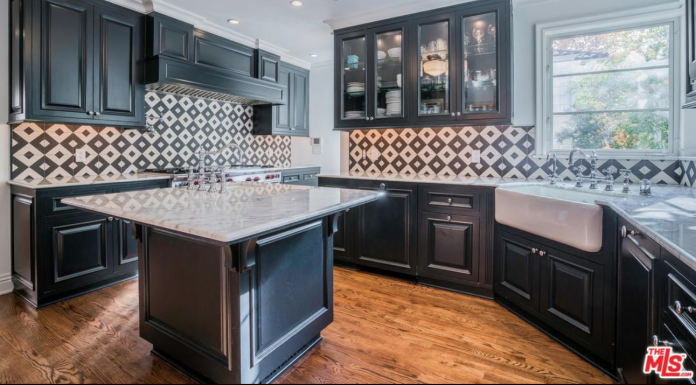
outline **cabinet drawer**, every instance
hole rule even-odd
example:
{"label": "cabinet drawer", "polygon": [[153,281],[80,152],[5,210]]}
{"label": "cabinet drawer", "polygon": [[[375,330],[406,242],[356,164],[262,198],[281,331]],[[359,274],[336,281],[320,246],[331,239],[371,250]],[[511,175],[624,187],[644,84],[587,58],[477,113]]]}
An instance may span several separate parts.
{"label": "cabinet drawer", "polygon": [[72,190],[63,192],[59,192],[50,196],[46,196],[41,198],[39,203],[41,212],[46,215],[57,214],[64,214],[78,211],[77,208],[66,205],[61,202],[62,199],[79,197],[83,196],[100,195],[112,193],[112,189],[102,189],[100,190],[84,190],[80,191]]}
{"label": "cabinet drawer", "polygon": [[[683,353],[687,354],[687,358],[684,362],[684,370],[689,371],[696,371],[696,363],[694,360],[695,355],[694,345],[681,333],[680,328],[670,322],[666,322],[661,325],[659,338],[657,339],[663,342],[662,347],[665,343],[673,348],[675,353]],[[661,384],[692,384],[696,383],[694,379],[674,380],[663,380],[658,378],[656,383]]]}
{"label": "cabinet drawer", "polygon": [[465,188],[445,186],[437,186],[433,187],[428,186],[421,187],[420,200],[420,211],[430,211],[460,214],[474,215],[478,215],[482,209],[480,195],[480,191],[469,188]]}
{"label": "cabinet drawer", "polygon": [[696,286],[689,281],[675,270],[669,265],[667,265],[666,288],[666,302],[662,306],[667,318],[684,329],[686,336],[692,343],[696,345],[696,293]]}
{"label": "cabinet drawer", "polygon": [[620,223],[620,236],[625,239],[629,239],[633,241],[640,248],[645,250],[642,252],[646,252],[653,256],[659,256],[661,253],[661,246],[651,239],[642,234],[639,230],[630,224],[626,221],[622,219]]}

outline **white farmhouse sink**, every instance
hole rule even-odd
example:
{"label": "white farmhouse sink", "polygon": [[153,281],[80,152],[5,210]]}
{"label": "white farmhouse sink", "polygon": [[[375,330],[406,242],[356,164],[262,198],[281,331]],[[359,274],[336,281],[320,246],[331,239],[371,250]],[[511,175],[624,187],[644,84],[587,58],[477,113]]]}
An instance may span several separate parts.
{"label": "white farmhouse sink", "polygon": [[499,223],[588,252],[595,253],[601,251],[602,247],[603,219],[603,209],[595,203],[598,197],[594,194],[564,189],[542,186],[526,186],[520,187],[500,188],[496,190],[496,219]]}

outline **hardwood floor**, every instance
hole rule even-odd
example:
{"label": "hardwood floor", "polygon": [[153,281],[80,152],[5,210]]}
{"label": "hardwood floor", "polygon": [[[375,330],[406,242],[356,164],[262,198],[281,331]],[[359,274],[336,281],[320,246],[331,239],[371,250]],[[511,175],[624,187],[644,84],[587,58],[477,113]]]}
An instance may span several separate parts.
{"label": "hardwood floor", "polygon": [[[323,342],[279,379],[280,383],[612,383],[608,377],[515,316],[492,302],[415,285],[393,279],[336,268],[335,291],[336,320],[323,334]],[[137,281],[131,281],[37,311],[13,294],[0,297],[0,383],[191,383],[190,379],[150,354],[151,345],[138,337],[138,313]]]}

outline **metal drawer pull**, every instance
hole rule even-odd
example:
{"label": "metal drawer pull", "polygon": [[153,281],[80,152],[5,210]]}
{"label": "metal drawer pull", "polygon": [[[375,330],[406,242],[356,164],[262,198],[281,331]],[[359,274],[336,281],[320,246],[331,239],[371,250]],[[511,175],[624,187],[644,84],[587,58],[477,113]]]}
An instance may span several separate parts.
{"label": "metal drawer pull", "polygon": [[453,198],[448,198],[447,201],[449,204],[453,204],[454,200],[453,202]]}
{"label": "metal drawer pull", "polygon": [[447,216],[447,221],[450,222],[454,219],[453,218],[452,216]]}
{"label": "metal drawer pull", "polygon": [[541,257],[545,257],[547,253],[543,251],[539,251],[539,256]]}
{"label": "metal drawer pull", "polygon": [[641,235],[639,232],[631,230],[630,233],[624,225],[621,229],[621,234],[622,238],[627,238],[629,234],[634,237]]}
{"label": "metal drawer pull", "polygon": [[661,345],[665,346],[666,347],[674,346],[674,344],[667,341],[663,341],[659,340],[659,337],[655,335],[654,337],[653,335],[653,340],[652,342],[654,347],[658,347]]}
{"label": "metal drawer pull", "polygon": [[683,313],[683,308],[680,302],[678,301],[676,301],[674,305],[675,311],[678,315],[684,314]]}

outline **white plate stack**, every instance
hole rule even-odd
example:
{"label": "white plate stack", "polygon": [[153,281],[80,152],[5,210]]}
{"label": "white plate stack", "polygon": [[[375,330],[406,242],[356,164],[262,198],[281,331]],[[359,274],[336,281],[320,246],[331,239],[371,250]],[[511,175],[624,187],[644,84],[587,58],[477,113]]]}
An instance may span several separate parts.
{"label": "white plate stack", "polygon": [[402,116],[402,90],[395,90],[387,92],[386,97],[387,108],[386,109],[386,114],[389,116]]}
{"label": "white plate stack", "polygon": [[364,93],[365,91],[365,83],[359,82],[348,82],[347,85],[346,92],[350,93],[351,94],[360,93]]}
{"label": "white plate stack", "polygon": [[365,112],[363,111],[348,111],[346,112],[345,113],[345,119],[356,119],[365,118]]}

